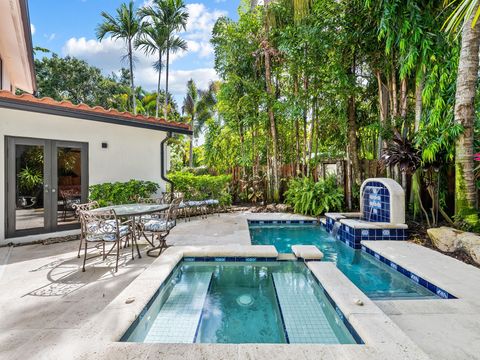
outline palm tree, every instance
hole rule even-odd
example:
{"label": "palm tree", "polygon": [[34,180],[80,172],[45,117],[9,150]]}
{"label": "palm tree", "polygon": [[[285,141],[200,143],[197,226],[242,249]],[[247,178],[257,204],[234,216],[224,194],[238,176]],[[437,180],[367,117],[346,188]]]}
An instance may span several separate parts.
{"label": "palm tree", "polygon": [[[183,101],[182,112],[188,115],[190,123],[193,129],[195,121],[196,123],[197,110],[199,103],[199,92],[193,79],[190,79],[187,83],[187,93]],[[189,166],[193,168],[193,134],[190,138],[189,157]]]}
{"label": "palm tree", "polygon": [[480,13],[480,0],[448,0],[444,3],[457,6],[447,20],[445,27],[447,31],[453,32],[461,27],[461,50],[458,68],[454,115],[456,123],[462,125],[464,129],[463,133],[456,139],[455,154],[456,183],[455,200],[455,214],[463,218],[469,223],[475,223],[479,220],[476,212],[477,204],[474,170],[474,136],[475,106],[474,101],[478,76],[479,64],[480,29],[477,20]]}
{"label": "palm tree", "polygon": [[132,103],[133,113],[136,114],[136,101],[134,80],[133,67],[133,41],[142,30],[142,26],[136,11],[134,9],[134,2],[130,1],[127,6],[124,2],[116,11],[116,15],[114,16],[102,11],[101,15],[105,20],[97,26],[96,35],[98,40],[103,40],[107,34],[111,35],[112,39],[120,39],[126,42],[127,48],[127,53],[126,57],[128,57],[130,73],[130,83],[132,98]]}
{"label": "palm tree", "polygon": [[[186,42],[174,34],[177,32],[182,30],[186,30],[187,21],[189,16],[183,0],[153,0],[153,5],[148,7],[144,8],[142,12],[144,16],[148,16],[165,26],[167,34],[168,34],[166,42],[166,86],[165,91],[168,95],[169,76],[169,67],[170,53],[174,53],[180,50],[186,50],[187,46]],[[168,96],[165,99],[165,117],[167,117],[168,101]]]}
{"label": "palm tree", "polygon": [[153,55],[156,53],[158,57],[157,61],[155,61],[153,65],[158,73],[157,90],[155,113],[156,118],[159,116],[161,75],[163,66],[163,60],[162,58],[166,50],[166,46],[168,37],[167,28],[155,18],[153,18],[152,23],[146,26],[141,36],[136,39],[135,47],[143,49],[145,53]]}
{"label": "palm tree", "polygon": [[182,113],[186,113],[193,130],[193,134],[190,140],[190,149],[189,166],[193,168],[193,146],[194,138],[199,136],[208,120],[213,117],[213,110],[217,102],[216,98],[216,94],[218,90],[218,84],[211,81],[207,90],[199,90],[192,78],[187,83],[187,93],[183,101]]}

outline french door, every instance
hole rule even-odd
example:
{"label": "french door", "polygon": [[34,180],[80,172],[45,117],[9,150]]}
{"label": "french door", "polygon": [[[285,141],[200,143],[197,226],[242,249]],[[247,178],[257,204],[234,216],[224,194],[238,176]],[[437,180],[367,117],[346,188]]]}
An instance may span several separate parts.
{"label": "french door", "polygon": [[6,137],[6,221],[7,237],[12,237],[64,230],[73,229],[79,226],[73,207],[74,203],[82,203],[86,201],[88,196],[88,144],[82,143],[53,140],[10,137]]}

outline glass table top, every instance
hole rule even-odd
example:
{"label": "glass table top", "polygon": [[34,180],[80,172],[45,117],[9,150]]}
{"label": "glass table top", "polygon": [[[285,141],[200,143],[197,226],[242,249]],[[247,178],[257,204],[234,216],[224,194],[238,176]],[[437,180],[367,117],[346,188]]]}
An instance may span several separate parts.
{"label": "glass table top", "polygon": [[146,214],[156,212],[167,210],[169,208],[169,204],[126,204],[122,205],[116,205],[98,208],[91,211],[97,212],[101,212],[105,211],[114,210],[117,216],[130,216]]}

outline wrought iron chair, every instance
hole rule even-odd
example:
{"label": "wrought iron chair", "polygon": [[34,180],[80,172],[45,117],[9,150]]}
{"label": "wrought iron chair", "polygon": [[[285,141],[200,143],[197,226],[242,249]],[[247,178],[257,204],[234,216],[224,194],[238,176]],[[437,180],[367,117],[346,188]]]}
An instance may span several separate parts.
{"label": "wrought iron chair", "polygon": [[97,201],[93,201],[88,203],[80,204],[73,204],[72,207],[73,208],[75,212],[75,216],[79,219],[81,227],[80,240],[80,242],[77,257],[80,258],[80,254],[85,235],[83,227],[83,224],[80,217],[80,213],[83,211],[87,211],[92,210],[99,207],[99,205]]}
{"label": "wrought iron chair", "polygon": [[[82,225],[85,232],[84,247],[85,251],[82,271],[85,271],[85,266],[87,258],[88,243],[101,243],[103,246],[102,256],[103,254],[103,261],[116,248],[116,259],[115,272],[118,272],[118,264],[120,253],[121,240],[132,237],[136,245],[138,252],[139,250],[137,240],[132,235],[131,221],[127,221],[122,223],[118,219],[114,210],[102,211],[104,212],[94,211],[80,211]],[[114,244],[107,253],[105,250],[105,246],[107,243]],[[132,260],[134,256],[134,246],[132,246]],[[98,255],[91,257],[91,258],[99,256]]]}
{"label": "wrought iron chair", "polygon": [[170,192],[164,192],[162,196],[162,203],[165,204],[171,204],[174,199],[181,198],[182,200],[178,206],[177,217],[180,212],[183,218],[186,223],[187,219],[189,221],[192,214],[192,210],[190,206],[188,206],[184,200],[184,194],[180,192],[174,192],[173,194]]}
{"label": "wrought iron chair", "polygon": [[[180,196],[172,201],[168,210],[160,213],[153,214],[145,219],[142,216],[138,224],[140,233],[151,243],[154,244],[156,238],[158,241],[158,245],[147,251],[147,255],[152,256],[156,255],[151,255],[153,251],[159,250],[158,257],[167,247],[166,242],[166,238],[170,232],[176,225],[176,220],[179,210],[179,206],[182,201]],[[151,240],[147,239],[150,235]]]}

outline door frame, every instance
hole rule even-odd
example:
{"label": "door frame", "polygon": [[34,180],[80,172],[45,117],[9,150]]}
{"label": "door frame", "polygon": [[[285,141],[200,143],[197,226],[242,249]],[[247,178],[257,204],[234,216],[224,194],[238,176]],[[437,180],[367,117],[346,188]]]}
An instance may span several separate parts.
{"label": "door frame", "polygon": [[[58,172],[57,151],[58,147],[72,147],[81,149],[81,184],[82,202],[86,202],[88,197],[89,175],[89,162],[88,143],[83,142],[11,136],[5,136],[5,225],[5,238],[12,238],[38,234],[51,233],[58,231],[75,229],[79,228],[79,224],[75,223],[62,225],[57,225],[58,210]],[[18,230],[15,229],[16,221],[16,187],[15,150],[16,145],[44,146],[44,182],[43,186],[44,200],[44,227]]]}

